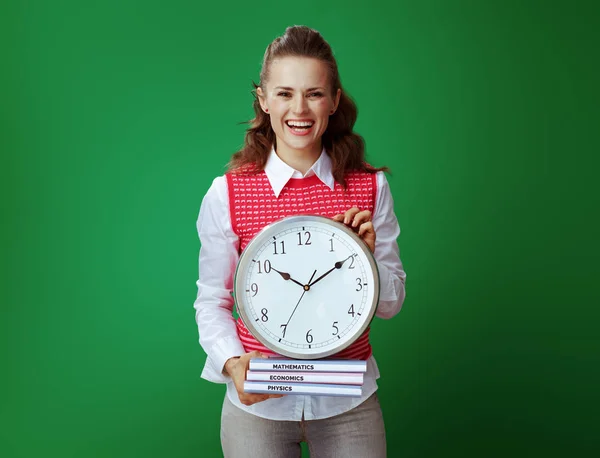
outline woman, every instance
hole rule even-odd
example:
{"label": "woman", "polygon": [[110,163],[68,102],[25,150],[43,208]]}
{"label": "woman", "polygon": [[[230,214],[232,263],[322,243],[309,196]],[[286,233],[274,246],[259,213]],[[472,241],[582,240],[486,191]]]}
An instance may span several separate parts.
{"label": "woman", "polygon": [[[273,354],[253,339],[241,321],[232,317],[233,300],[231,296],[235,267],[241,251],[253,236],[264,226],[283,216],[306,212],[331,217],[353,228],[374,253],[380,275],[380,301],[375,315],[388,320],[399,312],[405,296],[405,277],[396,241],[400,232],[388,184],[382,171],[364,163],[364,141],[352,131],[357,115],[356,106],[343,91],[331,48],[318,32],[301,26],[288,28],[283,36],[274,40],[266,49],[254,104],[256,116],[250,123],[243,148],[232,156],[229,173],[215,179],[203,200],[197,226],[202,247],[200,253],[200,276],[195,306],[201,344],[208,356],[201,376],[211,382],[228,384],[221,419],[221,441],[225,457],[292,457],[301,455],[300,442],[307,441],[312,457],[385,457],[386,451],[384,423],[376,392],[379,373],[369,345],[352,354],[352,346],[336,356],[342,358],[346,355],[368,360],[362,398],[318,396],[292,396],[243,393],[243,383],[250,358]],[[243,204],[249,190],[280,210],[277,218],[262,214],[242,217],[233,209]],[[302,199],[316,187],[328,200],[327,205]],[[247,180],[243,195],[232,183],[234,176],[237,183]],[[374,193],[360,195],[367,185],[377,189]],[[294,195],[290,189],[290,180],[294,181]],[[297,204],[289,206],[290,197]],[[330,206],[332,200],[339,204]]]}

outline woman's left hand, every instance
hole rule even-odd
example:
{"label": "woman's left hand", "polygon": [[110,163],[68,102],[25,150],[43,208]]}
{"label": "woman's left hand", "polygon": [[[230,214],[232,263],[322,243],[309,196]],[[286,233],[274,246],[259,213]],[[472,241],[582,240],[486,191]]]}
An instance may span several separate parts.
{"label": "woman's left hand", "polygon": [[353,207],[345,212],[344,214],[339,214],[333,217],[334,220],[345,224],[358,233],[359,237],[367,244],[371,251],[374,253],[376,237],[375,231],[371,220],[372,218],[372,213],[367,210],[361,211],[358,207]]}

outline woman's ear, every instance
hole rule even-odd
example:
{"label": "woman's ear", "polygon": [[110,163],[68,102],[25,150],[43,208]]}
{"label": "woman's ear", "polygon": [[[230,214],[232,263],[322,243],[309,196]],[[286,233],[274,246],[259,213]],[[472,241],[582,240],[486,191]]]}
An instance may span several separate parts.
{"label": "woman's ear", "polygon": [[331,115],[333,115],[337,110],[341,96],[341,90],[342,89],[338,88],[334,101],[334,106],[331,112]]}
{"label": "woman's ear", "polygon": [[265,113],[268,113],[268,107],[266,103],[266,99],[263,91],[261,87],[260,86],[256,88],[256,93],[260,104],[262,109]]}

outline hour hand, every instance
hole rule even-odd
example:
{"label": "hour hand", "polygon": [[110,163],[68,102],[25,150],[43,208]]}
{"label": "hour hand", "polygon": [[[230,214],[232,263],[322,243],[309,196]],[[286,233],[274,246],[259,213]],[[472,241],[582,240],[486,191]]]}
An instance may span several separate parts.
{"label": "hour hand", "polygon": [[281,275],[284,280],[290,280],[295,283],[302,287],[304,287],[304,285],[291,277],[289,273],[279,271],[276,269],[271,267],[271,269],[275,271]]}

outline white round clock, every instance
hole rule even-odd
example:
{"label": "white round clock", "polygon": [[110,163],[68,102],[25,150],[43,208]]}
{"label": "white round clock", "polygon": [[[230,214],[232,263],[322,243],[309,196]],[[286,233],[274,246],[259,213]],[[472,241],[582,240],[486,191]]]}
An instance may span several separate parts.
{"label": "white round clock", "polygon": [[379,276],[375,260],[369,248],[351,229],[340,223],[321,216],[303,215],[284,218],[266,227],[253,238],[242,253],[237,266],[234,283],[234,295],[239,313],[251,334],[266,347],[279,354],[296,359],[316,359],[332,355],[346,348],[362,335],[374,316],[379,297]]}

